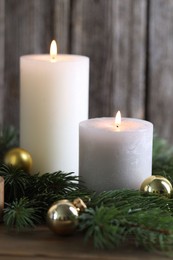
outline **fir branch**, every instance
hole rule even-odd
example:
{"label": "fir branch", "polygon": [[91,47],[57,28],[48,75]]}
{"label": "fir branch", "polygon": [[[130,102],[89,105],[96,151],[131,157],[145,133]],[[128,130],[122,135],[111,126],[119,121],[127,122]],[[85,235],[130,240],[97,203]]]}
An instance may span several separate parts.
{"label": "fir branch", "polygon": [[94,243],[95,248],[103,248],[101,249],[108,248],[113,248],[121,244],[125,241],[126,237],[126,232],[125,228],[121,225],[121,221],[119,221],[117,217],[122,218],[122,216],[118,210],[116,208],[112,207],[106,207],[103,206],[99,207],[94,208],[96,209],[91,208],[87,209],[79,218],[79,230],[81,231],[85,231],[85,239],[86,241],[92,238]]}
{"label": "fir branch", "polygon": [[[32,176],[26,174],[21,170],[8,166],[4,165],[0,167],[0,175],[5,177],[5,201],[8,202],[4,211],[4,222],[7,227],[14,227],[19,230],[28,227],[33,227],[35,224],[44,222],[46,213],[51,204],[57,200],[66,198],[72,200],[78,196],[88,202],[88,209],[79,217],[79,230],[86,233],[86,239],[93,239],[95,247],[102,248],[110,248],[121,245],[129,240],[131,236],[136,246],[142,246],[147,249],[154,249],[165,250],[170,249],[173,243],[173,199],[162,196],[142,193],[132,190],[117,190],[95,194],[90,193],[85,187],[80,186],[78,177],[74,176],[70,173],[57,172],[53,173],[47,173],[41,177],[39,174]],[[173,177],[173,148],[168,145],[165,141],[155,136],[153,151],[153,175],[163,175],[172,181]],[[2,144],[1,148],[5,149],[12,144],[13,137],[7,134],[10,138],[5,137],[4,132],[0,138]]]}
{"label": "fir branch", "polygon": [[167,197],[142,193],[132,190],[116,190],[114,191],[104,192],[98,195],[94,194],[91,198],[90,207],[85,213],[80,216],[79,229],[81,230],[85,230],[86,234],[86,239],[92,238],[96,247],[103,248],[111,248],[127,242],[129,237],[133,237],[136,246],[142,246],[146,249],[165,249],[169,247],[169,250],[173,242],[173,200]]}
{"label": "fir branch", "polygon": [[59,171],[49,174],[51,173],[44,173],[46,174],[40,176],[39,174],[33,175],[30,181],[32,188],[33,193],[35,193],[35,192],[39,194],[44,193],[50,193],[50,192],[55,194],[64,195],[64,196],[70,192],[75,190],[78,189],[79,189],[78,178],[77,176],[73,176],[72,173],[66,173]]}
{"label": "fir branch", "polygon": [[[32,208],[37,210],[40,216],[40,220],[44,223],[47,211],[54,202],[64,198],[72,200],[79,196],[83,197],[88,194],[83,187],[80,189],[77,176],[72,175],[72,173],[61,173],[63,172],[48,173],[41,176],[38,174],[32,176],[27,174],[20,169],[16,168],[12,166],[2,165],[0,168],[0,176],[3,176],[5,180],[5,202],[10,203],[24,197],[28,199]],[[21,206],[25,207],[25,199]],[[8,222],[5,223],[8,224]],[[27,206],[27,201],[26,206]]]}
{"label": "fir branch", "polygon": [[59,172],[49,173],[40,176],[39,174],[31,175],[26,174],[24,171],[13,166],[5,165],[0,166],[0,176],[3,176],[5,180],[5,202],[10,202],[23,196],[30,198],[31,200],[36,197],[42,197],[46,198],[49,206],[53,199],[58,198],[56,199],[67,197],[71,199],[77,196],[81,195],[82,197],[88,194],[87,190],[83,188],[80,188],[78,181],[78,176],[75,176],[70,173],[64,173],[60,171]]}
{"label": "fir branch", "polygon": [[55,198],[60,198],[58,199],[65,198],[70,199],[75,198],[79,196],[83,197],[87,195],[88,195],[88,193],[87,189],[80,185],[79,184],[78,176],[74,176],[73,173],[66,173],[60,171],[52,173],[47,173],[43,175],[40,176],[39,174],[34,175],[30,177],[30,186],[28,186],[28,188],[25,193],[26,196],[29,197],[41,196],[41,193],[45,198],[47,193],[47,200],[48,204],[52,203],[52,199]]}
{"label": "fir branch", "polygon": [[38,208],[37,210],[33,208],[33,205],[34,201],[30,201],[26,198],[21,198],[18,200],[16,200],[11,203],[6,205],[7,206],[4,210],[4,215],[3,219],[6,226],[10,228],[15,228],[18,230],[22,230],[27,228],[31,228],[35,226],[35,224],[41,223],[40,222],[40,217],[38,213]]}
{"label": "fir branch", "polygon": [[128,233],[133,236],[135,240],[136,246],[141,246],[148,250],[150,249],[155,250],[171,250],[173,245],[173,221],[172,212],[168,212],[164,211],[159,208],[155,209],[151,209],[146,211],[142,211],[135,214],[131,215],[129,219],[127,218],[129,222],[128,224],[130,228]]}
{"label": "fir branch", "polygon": [[160,196],[153,194],[148,194],[139,192],[141,191],[129,190],[112,190],[114,191],[109,191],[103,192],[99,194],[95,194],[91,196],[91,200],[89,206],[94,208],[97,206],[115,207],[118,209],[126,211],[133,211],[141,209],[145,209],[146,210],[151,208],[158,208],[158,207],[164,210],[171,210],[173,213],[173,199],[164,196]]}
{"label": "fir branch", "polygon": [[29,187],[30,183],[30,176],[27,174],[22,170],[13,166],[2,165],[0,168],[0,176],[3,176],[5,181],[5,202],[11,202],[16,199],[18,199],[24,196],[25,196],[25,191],[28,185]]}
{"label": "fir branch", "polygon": [[171,214],[160,209],[134,211],[132,215],[131,213],[119,210],[114,207],[110,207],[100,206],[102,207],[90,208],[84,213],[80,216],[79,229],[86,232],[85,239],[87,240],[92,239],[96,248],[112,248],[128,243],[129,238],[132,237],[137,247],[142,247],[148,250],[150,249],[157,250],[170,250],[173,244],[173,219]]}

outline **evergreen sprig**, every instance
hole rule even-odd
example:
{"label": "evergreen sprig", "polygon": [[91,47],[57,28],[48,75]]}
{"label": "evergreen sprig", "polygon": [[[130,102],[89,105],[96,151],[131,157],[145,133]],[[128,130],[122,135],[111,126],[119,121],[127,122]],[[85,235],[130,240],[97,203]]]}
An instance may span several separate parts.
{"label": "evergreen sprig", "polygon": [[149,209],[146,211],[141,211],[131,215],[128,219],[129,234],[133,236],[136,244],[136,246],[144,247],[147,250],[153,249],[156,250],[172,250],[173,242],[173,221],[172,212],[166,211],[164,211],[159,208],[154,208],[156,209]]}
{"label": "evergreen sprig", "polygon": [[30,228],[36,226],[34,225],[40,223],[40,216],[38,213],[38,209],[33,208],[33,203],[34,205],[35,201],[29,201],[27,198],[23,197],[18,200],[14,200],[11,204],[6,204],[7,207],[4,210],[4,215],[3,220],[5,224],[8,228],[15,228],[18,230],[22,230],[25,228]]}
{"label": "evergreen sprig", "polygon": [[14,200],[18,199],[24,196],[25,196],[25,191],[29,184],[30,184],[29,179],[29,175],[28,175],[22,170],[12,166],[2,165],[0,168],[0,176],[3,176],[5,181],[5,200],[6,202],[10,202]]}
{"label": "evergreen sprig", "polygon": [[[44,222],[47,211],[52,204],[56,201],[66,198],[72,200],[78,196],[83,197],[88,196],[88,191],[83,187],[79,186],[79,181],[77,176],[73,175],[73,173],[64,173],[60,171],[52,173],[47,173],[43,175],[36,174],[34,175],[29,175],[22,170],[18,168],[12,166],[6,165],[1,165],[0,170],[0,176],[3,176],[5,181],[5,197],[6,207],[9,208],[9,212],[12,208],[11,207],[15,200],[15,205],[22,201],[20,199],[26,198],[30,203],[30,207],[34,209],[40,216],[40,222]],[[21,211],[20,210],[21,214],[15,215],[14,214],[10,215],[6,215],[7,211],[5,210],[4,214],[8,220],[8,218],[10,216],[10,218],[14,217],[14,226],[19,229],[22,229],[22,222],[21,213],[25,211]],[[26,199],[20,204],[20,208],[25,205]],[[11,223],[11,221],[6,221],[5,224]],[[23,228],[25,228],[25,222],[23,222]],[[17,220],[19,217],[19,223]],[[20,226],[17,224],[20,223]]]}
{"label": "evergreen sprig", "polygon": [[169,249],[173,243],[173,200],[163,196],[141,194],[139,191],[127,190],[118,190],[114,191],[104,192],[96,196],[91,197],[90,207],[80,217],[79,226],[81,230],[86,232],[86,239],[93,239],[95,247],[102,248],[111,248],[127,243],[131,236],[136,246],[142,246],[147,249]]}
{"label": "evergreen sprig", "polygon": [[[22,171],[11,166],[1,165],[0,170],[0,175],[5,177],[5,198],[4,223],[7,227],[11,227],[20,230],[31,227],[37,224],[45,222],[45,214],[52,203],[60,199],[67,199],[72,200],[79,196],[87,202],[88,208],[79,218],[78,230],[85,233],[85,240],[92,239],[96,248],[113,248],[126,243],[132,243],[136,246],[144,247],[145,249],[164,250],[172,249],[173,243],[173,198],[168,197],[142,193],[134,190],[115,190],[94,194],[90,192],[83,186],[79,185],[79,179],[71,173],[64,173],[60,171],[53,173],[47,173],[41,176],[38,174],[31,176]],[[173,147],[171,147],[163,140],[157,137],[154,138],[153,155],[153,175],[162,175],[168,178],[172,183],[173,177]],[[1,131],[0,140],[1,147],[0,152],[1,154],[14,143],[14,135],[9,131]]]}
{"label": "evergreen sprig", "polygon": [[134,190],[111,190],[113,191],[109,191],[103,192],[97,195],[95,193],[91,198],[89,206],[93,208],[102,206],[113,207],[125,212],[130,211],[130,212],[142,210],[141,209],[147,210],[153,208],[160,208],[163,210],[170,211],[170,209],[173,213],[173,199],[164,196],[160,196],[152,194],[141,193],[140,191]]}
{"label": "evergreen sprig", "polygon": [[73,191],[79,190],[78,176],[73,175],[73,173],[66,173],[59,171],[58,172],[50,173],[46,173],[40,176],[39,174],[33,175],[32,178],[30,178],[32,189],[32,193],[36,193],[40,194],[45,193],[52,193],[61,195],[65,196],[69,193]]}
{"label": "evergreen sprig", "polygon": [[81,231],[85,231],[85,239],[86,241],[90,239],[92,239],[96,248],[108,248],[110,249],[121,244],[125,241],[127,232],[124,227],[121,223],[122,215],[120,215],[120,212],[114,207],[110,207],[102,206],[100,207],[96,207],[95,209],[91,208],[88,209],[80,216],[79,221],[79,230]]}

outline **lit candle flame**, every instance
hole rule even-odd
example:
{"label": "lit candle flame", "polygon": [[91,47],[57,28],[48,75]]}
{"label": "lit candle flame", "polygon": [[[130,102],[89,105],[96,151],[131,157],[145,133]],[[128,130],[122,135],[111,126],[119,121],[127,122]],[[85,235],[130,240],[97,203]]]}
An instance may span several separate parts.
{"label": "lit candle flame", "polygon": [[57,45],[55,40],[54,39],[51,43],[50,48],[50,55],[52,60],[55,60],[57,55]]}
{"label": "lit candle flame", "polygon": [[121,124],[121,114],[119,110],[116,114],[115,119],[115,123],[118,128]]}

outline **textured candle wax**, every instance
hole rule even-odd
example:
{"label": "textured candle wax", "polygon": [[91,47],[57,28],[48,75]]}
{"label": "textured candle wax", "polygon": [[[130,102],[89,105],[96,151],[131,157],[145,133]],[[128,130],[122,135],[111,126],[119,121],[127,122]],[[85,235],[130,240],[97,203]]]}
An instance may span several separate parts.
{"label": "textured candle wax", "polygon": [[88,57],[73,55],[58,55],[52,60],[49,55],[28,55],[21,57],[20,63],[20,75],[21,79],[20,100],[20,146],[28,151],[31,155],[33,159],[33,167],[32,172],[38,172],[43,173],[61,170],[67,172],[75,172],[76,176],[78,174],[79,126],[79,122],[88,118],[88,93],[89,71],[89,61]]}
{"label": "textured candle wax", "polygon": [[123,188],[132,189],[139,189],[140,186],[143,180],[151,175],[152,165],[152,151],[153,129],[152,123],[143,120],[128,118],[123,118],[120,127],[116,126],[114,118],[97,118],[84,121],[80,123],[80,163],[79,174],[85,182],[87,187],[98,192],[107,190]]}

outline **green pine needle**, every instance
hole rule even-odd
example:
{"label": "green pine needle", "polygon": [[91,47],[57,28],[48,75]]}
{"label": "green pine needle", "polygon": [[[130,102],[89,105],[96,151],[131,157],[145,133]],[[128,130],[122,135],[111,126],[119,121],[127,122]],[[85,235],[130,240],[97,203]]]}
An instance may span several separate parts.
{"label": "green pine needle", "polygon": [[173,199],[164,196],[160,196],[153,194],[148,194],[139,192],[141,191],[129,190],[112,190],[114,191],[109,191],[103,192],[97,195],[95,193],[92,197],[91,195],[91,200],[89,206],[94,208],[97,207],[104,206],[111,207],[115,207],[120,210],[125,211],[125,212],[129,210],[131,211],[135,211],[141,209],[141,208],[147,210],[151,208],[158,208],[158,207],[164,210],[171,210],[173,213]]}
{"label": "green pine needle", "polygon": [[148,250],[152,249],[153,250],[171,250],[173,245],[173,221],[172,212],[168,211],[164,211],[159,208],[155,208],[157,209],[150,209],[146,211],[141,211],[131,215],[128,219],[129,232],[128,233],[133,236],[135,240],[136,246],[141,246]]}
{"label": "green pine needle", "polygon": [[88,209],[80,216],[79,221],[79,227],[80,231],[85,231],[85,239],[86,241],[91,239],[92,237],[94,244],[95,248],[102,248],[100,249],[108,248],[110,249],[121,244],[121,243],[125,241],[127,231],[126,231],[124,226],[121,223],[122,216],[118,210],[114,207],[106,207],[103,206],[99,207],[94,208],[96,209],[90,208]]}
{"label": "green pine needle", "polygon": [[[51,174],[47,173],[41,176],[38,174],[32,176],[27,174],[22,170],[14,167],[6,165],[2,165],[0,168],[0,176],[3,176],[5,181],[5,199],[6,205],[11,211],[11,207],[9,208],[10,203],[12,203],[17,200],[18,201],[24,197],[29,201],[30,201],[30,207],[36,209],[40,217],[40,222],[44,222],[47,211],[52,204],[56,201],[66,198],[72,200],[79,196],[83,197],[89,194],[88,193],[87,190],[79,187],[78,177],[73,175],[72,173],[55,172]],[[21,207],[25,205],[25,200],[21,203]],[[21,220],[21,224],[18,228],[22,227],[22,217]],[[8,221],[4,222],[9,226]],[[19,225],[17,221],[16,226]],[[5,217],[8,218],[8,215]],[[17,217],[20,218],[20,215]]]}
{"label": "green pine needle", "polygon": [[39,174],[35,175],[32,176],[31,180],[32,192],[35,193],[35,192],[39,194],[44,193],[52,193],[61,195],[65,196],[70,192],[74,191],[75,190],[79,190],[78,178],[77,176],[73,176],[72,173],[66,173],[59,171],[57,172],[51,173],[47,173],[43,175],[40,176]]}
{"label": "green pine needle", "polygon": [[93,239],[94,245],[97,248],[113,248],[128,243],[129,238],[133,238],[134,242],[137,247],[142,247],[148,250],[150,249],[159,250],[167,250],[172,248],[173,244],[173,218],[171,212],[166,212],[158,208],[145,210],[133,211],[133,214],[129,211],[119,210],[114,207],[110,207],[100,206],[102,207],[90,208],[83,213],[80,217],[79,227],[81,231],[85,231],[85,239],[88,240]]}
{"label": "green pine needle", "polygon": [[30,183],[29,179],[29,175],[28,175],[22,170],[12,166],[2,165],[0,168],[0,176],[3,176],[5,181],[5,200],[6,202],[10,202],[14,200],[22,197],[25,196],[25,191],[27,187]]}
{"label": "green pine needle", "polygon": [[[68,199],[72,201],[77,197],[81,197],[88,204],[88,209],[80,215],[78,227],[79,231],[84,232],[86,240],[92,240],[96,248],[113,248],[128,243],[130,239],[135,246],[155,250],[172,250],[173,246],[173,198],[162,196],[142,193],[134,190],[115,190],[94,194],[90,192],[83,186],[79,185],[79,179],[71,173],[64,173],[60,171],[52,173],[47,173],[41,176],[37,174],[33,176],[28,175],[21,170],[11,166],[1,165],[0,170],[0,176],[4,176],[5,182],[5,199],[4,222],[7,227],[11,227],[20,230],[32,227],[37,224],[45,221],[46,212],[52,203],[60,199]],[[162,139],[155,136],[153,150],[153,175],[163,175],[173,183],[173,147],[171,147]],[[14,135],[10,132],[1,132],[0,139],[1,148],[0,153],[5,151],[14,141]]]}
{"label": "green pine needle", "polygon": [[26,198],[21,198],[21,199],[13,201],[11,204],[7,204],[7,206],[4,210],[4,215],[3,220],[6,226],[10,228],[15,228],[18,230],[23,230],[27,228],[31,228],[35,226],[36,223],[40,223],[40,216],[39,216],[37,211],[33,206],[34,201],[30,201]]}

